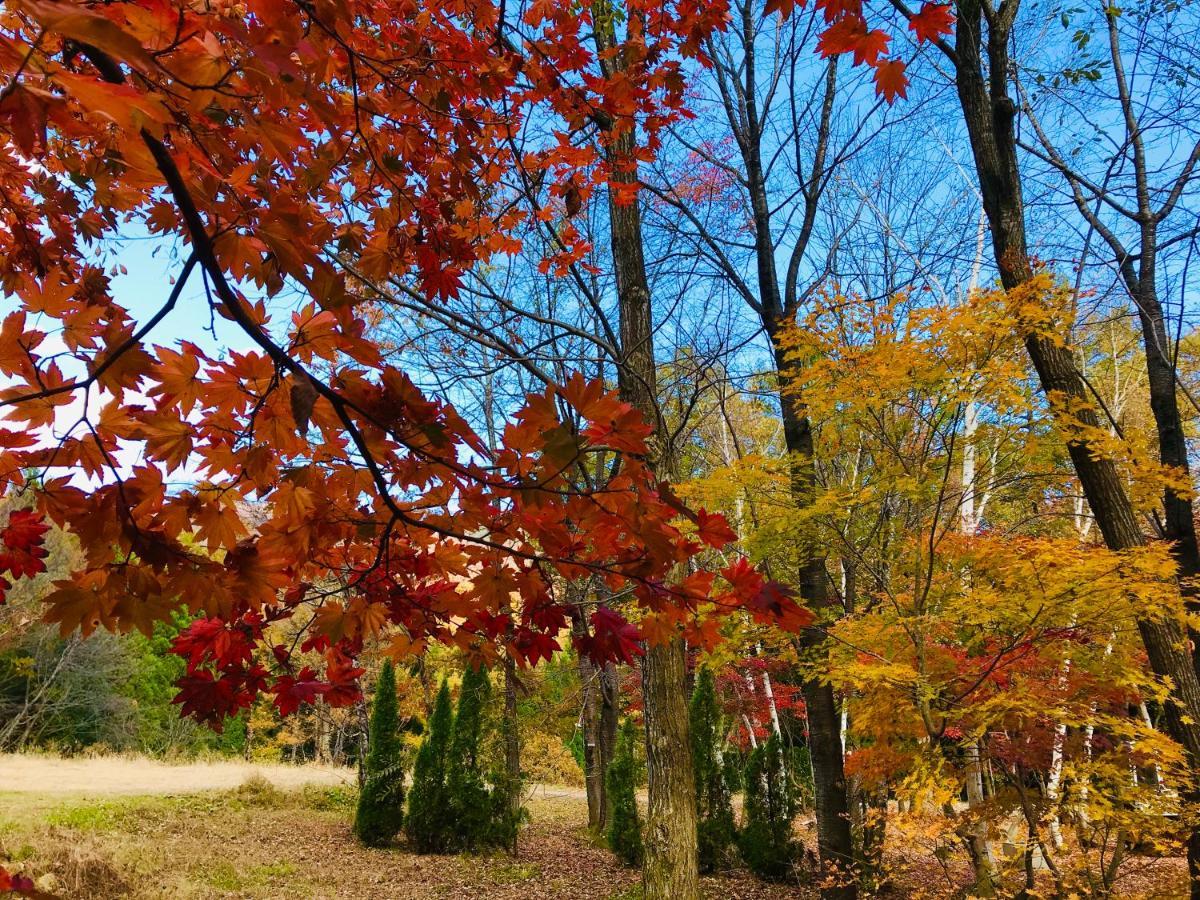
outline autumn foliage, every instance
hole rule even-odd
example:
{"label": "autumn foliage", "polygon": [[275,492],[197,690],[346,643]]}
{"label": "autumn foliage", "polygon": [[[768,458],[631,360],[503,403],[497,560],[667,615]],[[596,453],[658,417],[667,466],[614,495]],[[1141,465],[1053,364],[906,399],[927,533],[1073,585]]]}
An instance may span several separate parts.
{"label": "autumn foliage", "polygon": [[[5,424],[0,434],[0,488],[32,493],[37,510],[13,515],[4,533],[3,567],[14,578],[37,573],[44,516],[79,539],[87,562],[47,597],[47,617],[66,631],[149,629],[178,609],[199,616],[175,643],[188,665],[179,700],[185,714],[216,723],[268,693],[282,714],[319,698],[334,708],[358,699],[356,657],[368,641],[383,640],[399,658],[434,640],[452,643],[487,662],[503,647],[525,665],[550,657],[568,620],[554,580],[591,574],[632,591],[654,631],[645,634],[612,609],[597,614],[580,649],[598,659],[633,659],[639,640],[685,631],[713,638],[707,615],[749,604],[755,615],[794,627],[807,621],[791,596],[742,563],[674,585],[671,572],[704,545],[723,546],[733,535],[718,516],[689,512],[659,486],[646,462],[648,426],[601,384],[576,377],[528,398],[493,453],[447,401],[425,395],[383,356],[366,320],[374,297],[397,285],[435,304],[454,300],[470,267],[520,249],[517,226],[555,214],[521,193],[524,178],[548,179],[570,211],[612,176],[614,163],[599,150],[636,125],[650,154],[662,129],[683,114],[682,65],[725,18],[720,4],[633,2],[623,70],[603,77],[586,42],[590,14],[553,2],[533,3],[518,22],[492,3],[263,0],[212,3],[21,0],[0,12],[0,122],[13,138],[0,149],[0,286],[19,303],[0,331]],[[131,233],[178,239],[183,248],[175,283],[149,318],[135,316],[116,296],[105,264],[113,240]],[[238,330],[251,348],[212,358],[191,342],[155,345],[154,329],[182,303],[203,303]],[[621,456],[615,476],[600,488],[580,491],[568,474],[593,455]],[[567,221],[551,266],[579,259],[587,245]],[[299,645],[277,643],[270,627],[302,615],[312,621]],[[517,153],[513,136],[535,119],[549,138]],[[295,648],[324,657],[319,667],[295,663]]]}
{"label": "autumn foliage", "polygon": [[[905,73],[906,63],[891,46],[894,37],[884,28],[872,27],[863,0],[815,0],[815,6],[823,14],[824,26],[816,49],[822,57],[846,55],[851,57],[854,65],[863,65],[872,68],[876,94],[889,104],[907,96],[909,80]],[[908,29],[918,43],[938,41],[953,31],[955,17],[950,3],[924,2],[916,12],[903,11],[908,21]],[[765,12],[777,13],[786,20],[798,5],[805,6],[804,0],[766,0]]]}

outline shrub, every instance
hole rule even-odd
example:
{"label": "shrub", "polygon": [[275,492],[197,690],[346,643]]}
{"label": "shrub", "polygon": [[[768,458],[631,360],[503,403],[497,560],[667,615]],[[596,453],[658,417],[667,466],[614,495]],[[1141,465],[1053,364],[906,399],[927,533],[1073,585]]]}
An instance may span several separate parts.
{"label": "shrub", "polygon": [[442,852],[447,848],[449,832],[446,777],[446,758],[453,725],[449,685],[443,681],[436,699],[427,734],[416,756],[405,829],[416,850],[423,853]]}
{"label": "shrub", "polygon": [[619,734],[613,758],[606,773],[606,788],[611,810],[606,836],[610,848],[624,864],[631,867],[640,865],[643,851],[641,828],[636,797],[636,771],[635,748],[637,736],[632,720],[627,719],[623,724]]}
{"label": "shrub", "polygon": [[386,661],[383,666],[377,683],[369,729],[369,746],[365,769],[365,781],[359,795],[354,824],[355,833],[362,842],[370,846],[381,846],[391,841],[400,830],[403,822],[404,778],[401,741],[399,737],[395,676],[391,661]]}
{"label": "shrub", "polygon": [[738,838],[738,845],[744,861],[753,872],[762,878],[780,880],[789,876],[800,853],[800,845],[793,838],[791,824],[796,808],[791,782],[784,767],[783,749],[778,736],[773,734],[765,744],[761,745],[751,753],[745,772],[745,821]]}
{"label": "shrub", "polygon": [[483,720],[484,704],[491,691],[486,669],[468,668],[464,676],[447,759],[447,809],[453,826],[448,842],[457,849],[474,849],[492,843],[491,829],[493,814],[491,798],[482,773],[479,751]]}
{"label": "shrub", "polygon": [[522,774],[532,783],[563,785],[582,787],[584,783],[583,770],[576,757],[571,742],[566,742],[557,736],[543,731],[532,730],[523,735],[522,760]]}
{"label": "shrub", "polygon": [[736,833],[729,787],[726,781],[721,750],[722,728],[714,683],[711,673],[705,668],[699,672],[689,709],[690,731],[696,788],[698,857],[701,871],[709,872],[729,862],[730,850],[736,839]]}

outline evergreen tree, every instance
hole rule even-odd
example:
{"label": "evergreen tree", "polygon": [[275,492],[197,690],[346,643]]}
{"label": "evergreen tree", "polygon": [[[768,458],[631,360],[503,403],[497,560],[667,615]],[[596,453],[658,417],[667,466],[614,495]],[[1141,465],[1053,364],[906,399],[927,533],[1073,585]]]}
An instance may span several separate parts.
{"label": "evergreen tree", "polygon": [[447,777],[447,809],[453,826],[450,840],[456,849],[473,849],[495,843],[491,833],[493,816],[492,800],[482,772],[480,757],[480,742],[483,726],[484,705],[490,694],[490,684],[486,669],[467,668],[464,676],[446,765]]}
{"label": "evergreen tree", "polygon": [[[494,786],[491,794],[492,806],[492,818],[489,843],[515,853],[517,848],[517,837],[526,812],[520,803],[521,778],[510,773],[506,759],[501,759],[495,768],[492,780]],[[509,736],[508,729],[516,727],[516,723],[504,717],[501,728],[501,744],[506,746]]]}
{"label": "evergreen tree", "polygon": [[632,720],[626,719],[619,734],[613,758],[606,773],[606,788],[611,810],[606,836],[610,847],[622,862],[629,866],[637,866],[641,863],[643,848],[641,829],[636,797],[636,764],[634,753],[637,737]]}
{"label": "evergreen tree", "polygon": [[449,846],[450,823],[447,806],[448,794],[446,780],[447,751],[453,726],[451,697],[448,684],[443,679],[429,723],[428,733],[417,754],[409,800],[406,831],[416,850],[421,853],[442,852]]}
{"label": "evergreen tree", "polygon": [[381,846],[391,841],[400,830],[403,821],[404,777],[402,761],[402,744],[399,737],[395,675],[391,662],[387,661],[383,665],[376,687],[374,702],[369,727],[369,746],[365,770],[365,782],[360,792],[354,824],[355,833],[362,842],[370,846]]}
{"label": "evergreen tree", "polygon": [[736,833],[730,792],[726,779],[720,746],[722,733],[714,681],[711,672],[703,667],[699,673],[689,708],[690,732],[696,787],[697,811],[697,831],[699,862],[701,872],[709,872],[728,862],[730,850],[736,839]]}
{"label": "evergreen tree", "polygon": [[744,825],[738,837],[739,848],[746,864],[755,874],[768,879],[784,879],[791,873],[801,848],[792,835],[792,819],[796,811],[793,788],[784,766],[783,750],[779,737],[773,733],[769,740],[751,753],[745,773]]}

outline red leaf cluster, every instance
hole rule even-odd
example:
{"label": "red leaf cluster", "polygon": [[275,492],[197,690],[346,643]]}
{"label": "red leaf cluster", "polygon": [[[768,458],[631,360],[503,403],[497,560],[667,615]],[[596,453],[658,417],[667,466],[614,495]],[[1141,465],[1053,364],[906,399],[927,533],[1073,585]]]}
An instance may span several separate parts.
{"label": "red leaf cluster", "polygon": [[0,865],[0,892],[10,892],[21,895],[34,896],[38,894],[34,882],[28,877],[8,872],[4,867]]}
{"label": "red leaf cluster", "polygon": [[[629,588],[660,631],[679,628],[706,602],[794,626],[801,620],[789,597],[745,572],[714,598],[710,582],[671,586],[671,574],[700,550],[645,461],[650,426],[601,383],[578,376],[529,396],[491,449],[448,402],[426,395],[388,360],[373,333],[377,296],[396,290],[439,310],[455,304],[468,270],[519,248],[521,229],[557,219],[554,267],[583,263],[591,249],[570,221],[596,189],[625,184],[629,155],[612,151],[637,134],[636,161],[652,159],[663,131],[684,115],[684,69],[727,18],[723,3],[629,0],[618,71],[597,57],[588,9],[538,0],[519,19],[486,0],[191,3],[183,0],[22,0],[0,18],[1,126],[15,138],[0,149],[0,287],[19,307],[0,327],[1,489],[23,484],[32,468],[38,511],[79,540],[84,564],[47,597],[47,616],[64,630],[143,630],[182,611],[195,620],[175,643],[187,666],[178,701],[186,713],[212,722],[246,707],[265,690],[285,712],[319,697],[338,705],[357,697],[355,658],[372,639],[409,653],[436,639],[482,655],[505,647],[527,665],[549,658],[568,619],[553,590],[557,578],[595,577],[613,591]],[[113,291],[110,248],[132,228],[191,252],[153,316],[136,316]],[[210,355],[193,342],[154,346],[151,332],[202,277],[209,312],[238,328],[244,349]],[[594,619],[588,651],[600,659],[633,659],[640,631],[613,611]],[[24,576],[42,570],[39,524],[16,518],[5,538],[6,571]],[[324,654],[324,669],[299,667],[269,638],[267,625],[307,621],[302,650]],[[605,484],[582,488],[568,476],[591,458],[616,453],[621,461]],[[702,543],[718,548],[735,537],[724,521],[703,511],[689,516]],[[525,185],[556,185],[548,194],[512,188],[514,172]],[[531,121],[544,139],[521,145]]]}
{"label": "red leaf cluster", "polygon": [[[816,0],[815,7],[822,12],[826,26],[819,37],[817,50],[823,57],[851,54],[855,65],[865,65],[873,69],[876,95],[890,105],[898,98],[906,98],[909,81],[905,71],[906,63],[901,59],[887,56],[891,36],[884,30],[869,27],[862,0]],[[939,40],[953,31],[955,20],[950,4],[925,2],[916,13],[904,12],[908,19],[908,28],[919,43]],[[795,0],[768,0],[765,10],[768,15],[777,12],[784,19],[789,18],[797,4]]]}
{"label": "red leaf cluster", "polygon": [[9,579],[30,578],[46,570],[45,559],[48,553],[44,546],[44,538],[49,526],[41,515],[31,510],[14,510],[10,515],[8,523],[0,532],[0,541],[4,549],[0,551],[0,603],[4,602],[7,590],[12,586]]}

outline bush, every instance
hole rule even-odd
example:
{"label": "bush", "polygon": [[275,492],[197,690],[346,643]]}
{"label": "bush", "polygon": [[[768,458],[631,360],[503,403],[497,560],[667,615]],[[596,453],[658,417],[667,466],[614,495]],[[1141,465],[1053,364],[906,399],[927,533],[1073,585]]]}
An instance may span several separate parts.
{"label": "bush", "polygon": [[543,731],[530,731],[523,735],[522,760],[522,773],[530,783],[565,785],[580,787],[584,785],[583,769],[574,753],[572,742],[565,742],[557,736]]}
{"label": "bush", "polygon": [[491,692],[487,669],[468,669],[464,676],[457,712],[451,723],[449,688],[443,683],[430,722],[428,736],[418,752],[410,799],[407,830],[417,852],[439,852],[514,847],[522,813],[518,801],[520,783],[513,783],[501,767],[486,778],[481,749],[485,735],[485,707]]}
{"label": "bush", "polygon": [[383,664],[377,684],[369,729],[369,748],[365,768],[365,781],[359,795],[354,824],[355,834],[367,846],[382,846],[391,841],[400,830],[403,822],[404,780],[402,745],[399,735],[395,677],[391,661]]}
{"label": "bush", "polygon": [[729,788],[726,781],[721,749],[722,729],[714,683],[711,673],[705,668],[699,672],[689,709],[690,731],[696,788],[698,857],[701,872],[709,872],[729,862],[730,850],[736,839],[736,832]]}
{"label": "bush", "polygon": [[765,744],[761,745],[751,753],[745,772],[745,821],[738,838],[739,849],[746,864],[756,875],[767,879],[780,880],[789,877],[800,854],[800,846],[792,836],[792,819],[797,809],[791,783],[783,763],[783,750],[779,737],[773,734]]}
{"label": "bush", "polygon": [[443,681],[437,697],[426,737],[417,754],[405,828],[416,850],[423,853],[442,852],[447,848],[449,831],[446,778],[446,758],[453,725],[449,685]]}
{"label": "bush", "polygon": [[606,836],[610,848],[625,865],[633,867],[640,865],[643,852],[641,829],[636,797],[636,771],[635,748],[637,737],[632,720],[627,719],[623,724],[619,734],[613,758],[606,773],[606,788],[611,810]]}
{"label": "bush", "polygon": [[464,676],[447,762],[447,776],[448,812],[453,826],[448,842],[456,849],[473,849],[492,844],[491,826],[493,817],[491,798],[481,770],[479,750],[483,721],[484,704],[490,693],[490,685],[486,669],[468,668]]}

